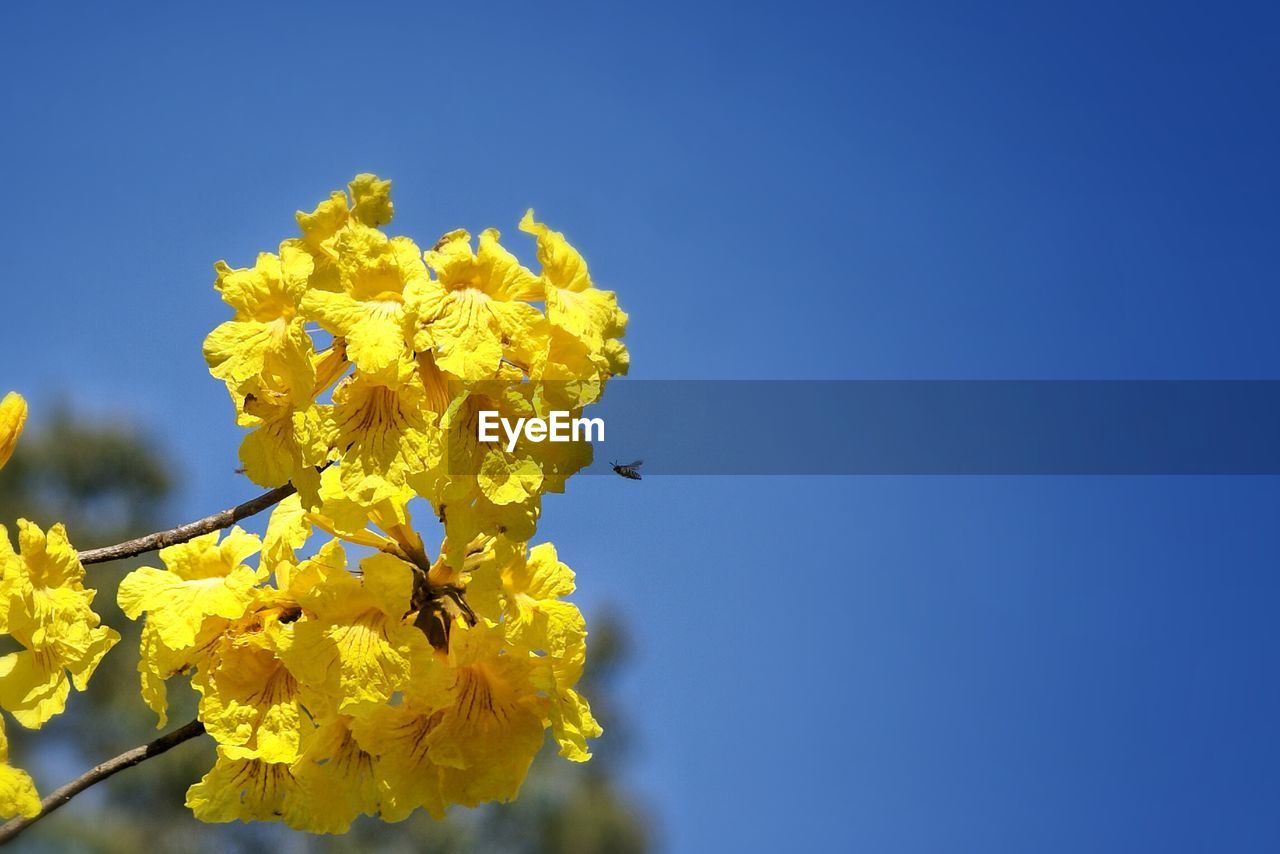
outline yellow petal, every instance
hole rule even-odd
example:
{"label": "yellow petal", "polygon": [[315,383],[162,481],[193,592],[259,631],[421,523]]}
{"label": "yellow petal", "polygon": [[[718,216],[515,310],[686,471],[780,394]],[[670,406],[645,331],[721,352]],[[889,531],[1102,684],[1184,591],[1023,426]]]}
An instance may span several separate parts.
{"label": "yellow petal", "polygon": [[214,329],[204,341],[203,352],[213,376],[224,381],[233,392],[255,392],[259,385],[269,382],[277,392],[285,392],[295,405],[304,405],[309,401],[315,381],[315,370],[312,360],[314,349],[301,317],[290,320],[274,319],[263,322],[252,320],[235,320],[224,322]]}
{"label": "yellow petal", "polygon": [[236,309],[236,320],[252,320],[264,322],[281,318],[288,319],[295,313],[298,299],[305,288],[308,275],[311,271],[311,259],[294,251],[282,262],[282,257],[265,251],[258,255],[254,267],[236,269],[221,261],[214,266],[218,276],[214,286],[220,293],[224,301]]}
{"label": "yellow petal", "polygon": [[140,655],[138,667],[141,681],[141,694],[147,705],[158,714],[157,729],[163,728],[167,722],[167,697],[166,680],[194,666],[204,658],[209,648],[227,626],[228,621],[220,618],[207,618],[198,633],[195,641],[191,647],[177,650],[170,649],[160,639],[155,627],[144,623],[140,640]]}
{"label": "yellow petal", "polygon": [[389,223],[393,219],[394,207],[390,198],[391,181],[377,179],[376,175],[365,173],[356,176],[349,185],[350,194],[353,201],[351,216],[368,226],[375,227]]}
{"label": "yellow petal", "polygon": [[216,664],[199,668],[191,683],[201,694],[199,717],[228,759],[258,759],[268,762],[294,762],[301,754],[304,742],[313,727],[301,708],[298,681],[270,649],[244,644],[226,644]]}
{"label": "yellow petal", "polygon": [[587,739],[597,738],[603,734],[603,730],[593,716],[586,699],[573,690],[566,690],[558,702],[553,702],[551,719],[553,735],[560,746],[560,755],[570,761],[581,762],[589,760],[591,755],[587,747]]}
{"label": "yellow petal", "polygon": [[341,476],[343,486],[353,491],[366,477],[380,478],[395,486],[402,486],[409,476],[431,469],[439,460],[439,429],[421,406],[425,395],[414,361],[403,362],[400,382],[393,386],[385,385],[361,375],[350,377],[343,381],[333,393],[334,405],[328,416],[332,421],[328,430],[337,448],[343,449]]}
{"label": "yellow petal", "polygon": [[347,221],[349,212],[346,195],[339,191],[333,191],[327,199],[318,204],[310,213],[299,211],[295,215],[305,243],[314,248],[319,248],[322,243],[334,236]]}
{"label": "yellow petal", "polygon": [[[290,564],[294,561],[296,550],[303,546],[311,533],[311,525],[307,518],[302,505],[301,497],[295,493],[282,501],[274,508],[270,516],[263,542],[261,559],[264,567],[278,576],[280,564]],[[281,582],[277,577],[278,585],[281,589],[287,588],[287,582]]]}
{"label": "yellow petal", "polygon": [[117,595],[118,603],[127,617],[134,620],[145,610],[160,639],[171,650],[181,650],[192,646],[206,615],[230,619],[239,617],[253,598],[253,588],[266,571],[249,567],[242,562],[261,547],[260,539],[237,528],[231,530],[220,544],[217,531],[160,551],[160,556],[168,570],[145,567],[135,570],[121,581]]}
{"label": "yellow petal", "polygon": [[260,760],[229,759],[220,749],[217,761],[210,771],[187,791],[186,804],[198,820],[214,823],[236,821],[271,821],[283,818],[292,825],[305,824],[307,817],[302,804],[300,787],[293,775],[289,764],[264,762]]}
{"label": "yellow petal", "polygon": [[301,620],[294,626],[294,642],[290,648],[280,651],[290,669],[312,688],[321,691],[337,701],[339,711],[349,712],[384,703],[407,683],[410,671],[410,643],[416,631],[398,623],[376,609],[370,609],[342,621]]}
{"label": "yellow petal", "polygon": [[70,683],[61,666],[47,656],[40,656],[30,649],[0,657],[0,706],[10,712],[22,726],[32,729],[40,728],[47,720],[63,711],[70,689]]}
{"label": "yellow petal", "polygon": [[19,544],[26,575],[35,588],[63,587],[78,591],[84,590],[82,583],[84,568],[79,562],[77,550],[70,544],[64,526],[60,523],[52,526],[46,534],[36,525],[20,518],[18,522]]}
{"label": "yellow petal", "polygon": [[394,379],[399,361],[408,355],[408,339],[412,323],[402,301],[390,294],[384,299],[359,300],[345,293],[312,291],[303,299],[303,309],[307,316],[317,321],[328,331],[345,339],[347,355],[360,371],[381,379]]}
{"label": "yellow petal", "polygon": [[548,226],[535,220],[534,213],[531,209],[526,212],[519,225],[520,230],[533,235],[537,238],[537,256],[543,268],[543,274],[551,280],[556,287],[576,291],[584,291],[591,287],[591,281],[585,260],[568,242],[562,233],[551,230]]}
{"label": "yellow petal", "polygon": [[28,409],[24,398],[15,392],[9,392],[0,403],[0,469],[7,463],[22,432],[27,417]]}
{"label": "yellow petal", "polygon": [[379,788],[375,768],[375,757],[361,748],[352,735],[346,717],[335,717],[322,725],[310,743],[306,752],[293,766],[292,771],[301,788],[307,821],[304,829],[317,833],[345,833],[355,818],[361,815],[375,815],[379,808]]}
{"label": "yellow petal", "polygon": [[241,615],[252,598],[252,590],[257,580],[255,570],[242,566],[225,576],[186,581],[174,573],[145,566],[131,573],[121,582],[118,592],[118,604],[127,617],[134,620],[145,610],[148,624],[154,626],[161,641],[173,649],[183,649],[191,646],[205,617],[212,615],[230,619]]}
{"label": "yellow petal", "polygon": [[31,777],[24,771],[9,764],[7,739],[0,721],[0,818],[7,819],[17,816],[32,817],[40,812],[40,801]]}
{"label": "yellow petal", "polygon": [[367,714],[353,720],[351,726],[358,743],[366,750],[377,756],[374,771],[379,783],[382,819],[391,822],[402,821],[421,806],[437,819],[444,818],[447,805],[441,790],[440,768],[430,760],[428,738],[441,717],[429,706],[423,707],[407,702],[399,705],[375,707]]}

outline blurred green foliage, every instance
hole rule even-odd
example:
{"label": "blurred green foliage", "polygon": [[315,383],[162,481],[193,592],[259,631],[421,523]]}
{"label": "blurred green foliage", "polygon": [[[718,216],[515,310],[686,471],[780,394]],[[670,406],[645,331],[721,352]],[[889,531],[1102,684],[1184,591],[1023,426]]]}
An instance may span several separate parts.
{"label": "blurred green foliage", "polygon": [[[607,734],[594,744],[595,757],[583,766],[563,761],[549,745],[539,754],[517,801],[469,810],[456,808],[440,823],[420,811],[399,825],[363,818],[344,836],[316,837],[273,824],[206,825],[194,820],[183,804],[186,790],[214,763],[213,743],[205,736],[99,784],[24,833],[13,845],[17,851],[131,854],[141,850],[164,852],[401,852],[553,854],[640,854],[652,846],[650,817],[626,796],[616,780],[628,754],[627,726],[611,698],[615,677],[627,657],[627,640],[619,622],[606,613],[591,615],[590,655],[582,686]],[[79,549],[109,544],[175,523],[166,512],[177,486],[171,467],[150,437],[126,424],[103,425],[75,418],[64,407],[42,425],[30,424],[11,461],[0,474],[0,522],[11,530],[17,517],[29,518],[44,527],[61,520]],[[88,585],[99,590],[94,606],[106,623],[121,632],[122,642],[105,657],[86,694],[72,692],[67,711],[33,734],[8,721],[13,760],[32,773],[42,794],[107,758],[156,737],[155,718],[138,696],[138,624],[125,619],[115,604],[115,586],[132,567],[158,560],[153,556],[89,567]],[[171,727],[195,717],[196,694],[179,678],[170,681]]]}

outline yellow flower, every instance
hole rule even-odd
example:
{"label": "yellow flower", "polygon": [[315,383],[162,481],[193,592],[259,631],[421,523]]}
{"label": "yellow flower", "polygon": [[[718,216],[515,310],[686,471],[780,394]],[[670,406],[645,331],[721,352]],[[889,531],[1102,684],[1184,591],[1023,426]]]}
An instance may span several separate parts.
{"label": "yellow flower", "polygon": [[215,265],[218,275],[215,285],[224,300],[236,310],[234,319],[221,324],[206,338],[203,350],[212,375],[225,381],[234,396],[258,392],[261,386],[286,389],[296,405],[308,404],[315,374],[311,359],[313,347],[297,309],[312,269],[312,257],[297,249],[282,245],[280,255],[260,253],[253,268],[234,269],[221,260]]}
{"label": "yellow flower", "polygon": [[514,799],[544,738],[544,713],[547,703],[532,680],[534,664],[529,657],[508,654],[500,629],[484,623],[469,628],[461,619],[454,629],[446,658],[415,659],[413,677],[399,705],[377,707],[351,721],[351,729],[362,748],[376,756],[375,771],[379,781],[383,819],[398,822],[420,806],[439,819],[450,802],[472,807],[486,801]]}
{"label": "yellow flower", "polygon": [[537,254],[542,267],[542,278],[548,320],[584,342],[594,350],[602,348],[605,339],[619,338],[625,331],[628,316],[617,307],[616,293],[595,288],[592,283],[585,260],[563,235],[534,220],[533,210],[528,210],[520,224],[521,230],[537,237]]}
{"label": "yellow flower", "polygon": [[380,179],[371,173],[363,173],[356,176],[348,186],[352,201],[350,216],[353,220],[367,226],[376,227],[387,224],[393,219],[394,207],[390,197],[391,181]]}
{"label": "yellow flower", "polygon": [[305,829],[316,833],[345,833],[358,815],[377,815],[380,803],[378,779],[375,773],[376,758],[361,747],[351,732],[351,718],[336,716],[321,724],[303,756],[293,766],[291,771],[299,785],[307,819]]}
{"label": "yellow flower", "polygon": [[515,797],[544,738],[544,712],[547,703],[532,680],[534,662],[528,657],[508,653],[501,630],[482,622],[474,626],[456,625],[450,641],[449,664],[454,677],[441,718],[426,739],[431,762],[443,766],[442,789],[447,801],[472,806],[489,800],[508,801]]}
{"label": "yellow flower", "polygon": [[380,477],[345,476],[339,467],[330,467],[321,474],[319,491],[320,505],[319,513],[310,513],[309,518],[324,530],[348,542],[381,549],[387,542],[386,536],[367,530],[370,522],[385,532],[399,526],[407,526],[410,522],[408,504],[414,497],[413,490],[404,485],[395,485]]}
{"label": "yellow flower", "polygon": [[502,505],[523,503],[541,494],[544,486],[544,467],[540,464],[557,443],[519,443],[512,452],[507,450],[506,436],[500,435],[497,442],[480,442],[478,427],[481,411],[498,412],[498,417],[512,424],[538,415],[527,395],[527,387],[507,388],[499,383],[486,383],[455,399],[441,422],[445,432],[447,473],[456,484],[447,494],[451,497],[461,488],[476,487],[492,503]]}
{"label": "yellow flower", "polygon": [[24,398],[15,392],[9,392],[0,403],[0,469],[7,463],[22,432],[27,416],[27,405]]}
{"label": "yellow flower", "polygon": [[395,486],[403,486],[409,476],[427,471],[437,464],[440,454],[439,429],[431,412],[425,408],[425,393],[415,360],[399,362],[397,380],[389,385],[361,373],[342,381],[334,391],[332,409],[327,411],[323,431],[334,455],[341,457],[341,482],[352,491],[366,478],[377,478]]}
{"label": "yellow flower", "polygon": [[243,561],[261,548],[258,538],[235,527],[220,544],[217,531],[160,551],[160,556],[168,570],[143,567],[124,577],[117,592],[118,603],[127,617],[134,620],[144,611],[148,614],[141,636],[139,666],[143,698],[159,717],[157,729],[167,722],[167,695],[165,680],[191,669],[206,659],[233,621],[242,617],[258,595],[255,586],[266,574],[266,570],[248,567]]}
{"label": "yellow flower", "polygon": [[145,611],[148,625],[153,626],[160,641],[171,650],[181,650],[192,646],[207,615],[233,619],[241,616],[254,596],[253,587],[267,574],[244,564],[244,560],[261,549],[259,538],[236,527],[219,544],[219,533],[215,532],[160,550],[160,557],[167,569],[144,567],[133,571],[121,581],[117,596],[119,606],[128,618],[135,619]]}
{"label": "yellow flower", "polygon": [[445,530],[444,559],[452,565],[464,559],[466,545],[478,537],[496,535],[518,541],[526,541],[534,535],[541,512],[541,496],[536,496],[524,502],[502,505],[492,503],[476,487],[439,500],[436,505]]}
{"label": "yellow flower", "polygon": [[289,587],[289,575],[296,557],[296,551],[303,546],[311,534],[312,526],[303,507],[301,496],[295,493],[282,500],[271,512],[263,541],[259,568],[275,575],[276,585],[281,591]]}
{"label": "yellow flower", "polygon": [[361,748],[375,755],[374,774],[378,783],[381,817],[388,822],[397,822],[406,818],[421,806],[437,819],[443,819],[447,806],[442,790],[441,768],[430,761],[429,737],[443,716],[432,703],[413,697],[407,697],[401,704],[380,706],[351,721],[352,732]]}
{"label": "yellow flower", "polygon": [[576,684],[585,662],[586,626],[579,609],[573,604],[561,599],[575,590],[574,572],[559,560],[554,544],[544,543],[527,550],[524,544],[499,549],[495,559],[473,572],[466,590],[468,602],[478,614],[495,622],[500,620],[507,641],[512,647],[526,653],[540,652],[554,662],[568,684]]}
{"label": "yellow flower", "polygon": [[586,741],[603,733],[585,700],[573,690],[582,673],[586,655],[586,626],[578,607],[561,599],[574,591],[574,573],[558,559],[554,545],[546,542],[526,551],[525,545],[502,545],[472,575],[466,589],[467,601],[479,615],[495,622],[501,619],[501,629],[512,652],[535,657],[531,679],[550,700],[549,713],[553,734],[560,746],[562,756],[575,762],[589,759]]}
{"label": "yellow flower", "polygon": [[38,814],[41,808],[40,800],[31,777],[24,771],[9,764],[8,757],[8,741],[3,728],[3,722],[0,720],[0,818],[7,819],[20,815],[29,818]]}
{"label": "yellow flower", "polygon": [[602,396],[607,380],[616,373],[604,351],[592,351],[584,342],[558,327],[552,327],[547,347],[537,355],[530,365],[529,378],[535,382],[533,402],[540,415],[545,416],[552,410],[580,411],[584,407],[597,402]]}
{"label": "yellow flower", "polygon": [[337,264],[334,240],[349,222],[374,227],[386,224],[392,219],[393,207],[390,197],[390,183],[368,173],[357,176],[348,186],[352,201],[349,208],[347,195],[339,191],[334,191],[310,213],[298,211],[296,217],[302,236],[286,242],[291,246],[301,249],[312,257],[313,269],[307,285],[313,290],[341,291],[341,275]]}
{"label": "yellow flower", "polygon": [[237,399],[237,423],[241,426],[254,428],[241,443],[239,456],[247,476],[259,485],[275,488],[291,480],[301,493],[312,494],[317,484],[316,468],[326,462],[329,455],[329,447],[324,430],[332,406],[314,403],[314,399],[335,382],[349,366],[340,341],[333,347],[311,357],[315,370],[315,379],[304,404],[297,404],[289,387],[265,382],[254,391]]}
{"label": "yellow flower", "polygon": [[314,727],[302,706],[302,687],[278,655],[289,643],[290,625],[281,624],[279,611],[267,609],[254,612],[235,622],[221,635],[201,662],[191,682],[200,694],[199,716],[209,734],[219,743],[220,755],[230,760],[254,759],[272,763],[289,763],[298,759]]}
{"label": "yellow flower", "polygon": [[319,322],[327,331],[346,339],[348,356],[361,372],[389,383],[396,379],[400,362],[411,354],[409,344],[416,317],[406,303],[416,291],[426,285],[428,276],[419,248],[409,238],[401,237],[389,238],[378,229],[350,223],[334,239],[335,262],[340,274],[341,291],[311,290],[303,296],[302,305],[304,315]]}
{"label": "yellow flower", "polygon": [[[566,410],[573,415],[600,399],[608,379],[629,369],[629,356],[621,341],[627,322],[612,292],[595,289],[582,256],[560,235],[526,214],[519,227],[536,236],[541,272],[535,276],[501,245],[497,230],[449,232],[424,256],[412,241],[380,230],[393,216],[388,183],[365,173],[297,220],[302,233],[244,271],[219,264],[218,290],[237,313],[205,340],[210,369],[232,391],[239,426],[251,428],[240,449],[247,475],[267,487],[292,480],[299,490],[272,512],[263,541],[236,528],[220,542],[216,533],[160,552],[166,569],[137,569],[120,584],[119,604],[131,619],[145,612],[140,665],[143,699],[165,719],[167,678],[186,672],[200,695],[200,719],[218,744],[218,762],[188,793],[187,803],[201,821],[280,820],[309,832],[342,833],[362,814],[397,822],[420,807],[441,818],[449,806],[515,798],[548,727],[568,760],[588,760],[587,742],[602,732],[576,687],[586,659],[586,623],[573,603],[574,575],[549,543],[529,549],[546,492],[563,491],[568,477],[591,461],[590,443],[478,442],[478,412],[493,409],[510,421]],[[444,525],[445,539],[433,564],[410,520],[409,503],[424,497]],[[331,348],[317,354],[303,320],[315,320],[333,337]],[[0,595],[0,619],[8,626],[26,606]],[[333,536],[309,559],[298,554],[315,531]],[[342,541],[373,552],[350,570]],[[7,585],[21,557],[0,551]],[[81,596],[69,583],[62,600]],[[46,613],[64,613],[52,598]],[[257,568],[244,562],[260,550]],[[41,702],[60,703],[56,690]]]}
{"label": "yellow flower", "polygon": [[300,565],[293,581],[304,616],[293,625],[293,642],[279,653],[286,665],[308,688],[325,696],[338,712],[347,714],[385,702],[408,682],[412,658],[432,655],[424,634],[403,620],[409,610],[414,585],[413,568],[390,554],[374,554],[361,562],[359,579],[347,571],[345,553],[340,544],[331,541],[315,558]]}
{"label": "yellow flower", "polygon": [[588,442],[521,442],[510,452],[503,437],[497,442],[480,442],[477,427],[481,411],[493,411],[510,423],[539,414],[531,399],[537,390],[533,384],[510,386],[497,382],[480,383],[453,401],[441,422],[444,438],[443,459],[439,468],[419,477],[411,477],[409,483],[431,502],[444,523],[447,539],[458,548],[481,534],[500,533],[515,541],[526,541],[533,536],[544,492],[562,492],[568,477],[592,461],[592,448]]}
{"label": "yellow flower", "polygon": [[559,684],[550,665],[540,661],[535,661],[532,682],[550,698],[549,715],[552,732],[560,748],[560,756],[574,762],[585,762],[591,758],[586,741],[602,736],[604,730],[595,719],[585,698],[574,690]]}
{"label": "yellow flower", "polygon": [[378,782],[382,819],[393,822],[402,821],[420,806],[436,818],[443,818],[448,804],[442,790],[442,767],[431,760],[431,736],[444,717],[443,707],[450,702],[455,673],[439,656],[416,656],[411,663],[412,677],[406,686],[400,704],[373,707],[350,721],[351,732],[361,748],[375,757],[374,772]]}
{"label": "yellow flower", "polygon": [[95,592],[82,586],[84,570],[61,525],[51,527],[47,536],[34,524],[19,519],[20,554],[14,552],[5,529],[0,525],[0,562],[5,570],[0,586],[2,626],[24,649],[0,658],[0,705],[11,712],[24,727],[37,728],[64,709],[71,684],[83,691],[105,653],[120,639],[116,632],[100,625],[99,616],[90,609]]}
{"label": "yellow flower", "polygon": [[235,759],[228,757],[224,748],[219,748],[217,761],[211,770],[187,791],[186,804],[200,821],[216,823],[235,821],[271,821],[283,818],[291,826],[305,829],[308,819],[300,785],[294,777],[289,763],[272,763],[257,759]]}
{"label": "yellow flower", "polygon": [[413,292],[412,301],[418,324],[413,343],[418,352],[433,351],[437,367],[463,380],[495,379],[504,356],[511,352],[519,359],[538,348],[536,341],[545,338],[543,314],[528,302],[543,298],[538,279],[499,243],[499,232],[490,228],[480,234],[478,252],[472,253],[469,232],[460,229],[445,235],[425,256],[438,278]]}

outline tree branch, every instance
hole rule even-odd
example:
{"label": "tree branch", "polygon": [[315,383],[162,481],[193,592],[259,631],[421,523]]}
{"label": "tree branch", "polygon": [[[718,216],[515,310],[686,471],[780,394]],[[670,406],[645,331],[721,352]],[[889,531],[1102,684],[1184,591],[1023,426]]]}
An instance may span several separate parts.
{"label": "tree branch", "polygon": [[65,804],[83,790],[145,760],[159,755],[180,744],[204,733],[206,728],[198,719],[160,737],[145,745],[131,749],[89,770],[74,780],[55,790],[42,800],[40,812],[32,817],[18,817],[0,827],[0,845],[7,844],[28,827]]}
{"label": "tree branch", "polygon": [[79,552],[79,561],[86,565],[126,558],[185,542],[198,536],[228,527],[243,519],[256,514],[293,494],[296,490],[292,483],[286,484],[236,506],[168,530],[154,533],[118,544]]}

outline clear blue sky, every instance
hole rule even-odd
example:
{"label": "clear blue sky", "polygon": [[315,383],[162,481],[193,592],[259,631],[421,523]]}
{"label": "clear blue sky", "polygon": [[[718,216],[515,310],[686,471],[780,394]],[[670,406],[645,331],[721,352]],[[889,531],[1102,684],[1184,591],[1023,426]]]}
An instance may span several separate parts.
{"label": "clear blue sky", "polygon": [[[527,205],[567,233],[629,312],[636,378],[1280,378],[1276,247],[1280,186],[1276,16],[1258,4],[824,4],[772,4],[438,4],[113,9],[30,3],[0,13],[5,206],[0,207],[0,388],[21,388],[40,414],[61,395],[91,413],[125,415],[152,429],[181,461],[187,490],[174,516],[189,517],[245,497],[226,393],[206,373],[199,342],[226,315],[210,286],[215,259],[241,265],[292,230],[292,215],[363,170],[394,179],[398,229],[426,242],[450,227],[514,226]],[[656,808],[669,851],[836,849],[883,852],[1280,851],[1280,646],[1274,626],[1280,583],[1280,482],[1273,478],[649,478],[641,483],[584,476],[548,505],[542,532],[577,570],[586,607],[615,606],[633,631],[639,659],[625,688],[641,745],[633,783]]]}

